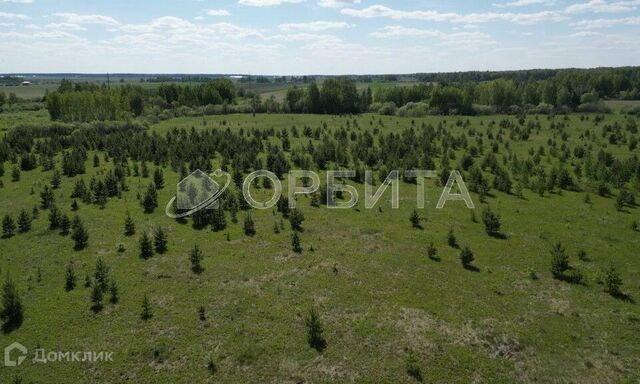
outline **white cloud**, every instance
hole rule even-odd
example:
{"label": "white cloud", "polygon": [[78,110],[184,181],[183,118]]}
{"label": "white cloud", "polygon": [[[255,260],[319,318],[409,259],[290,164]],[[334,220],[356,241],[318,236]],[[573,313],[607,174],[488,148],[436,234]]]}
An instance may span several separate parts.
{"label": "white cloud", "polygon": [[619,25],[640,25],[640,16],[635,16],[631,17],[612,19],[603,19],[583,20],[569,24],[573,27],[577,29],[591,29],[608,28],[613,27]]}
{"label": "white cloud", "polygon": [[608,2],[604,0],[591,0],[585,3],[580,3],[571,5],[566,8],[565,12],[573,14],[590,12],[595,13],[611,13],[632,11],[636,9],[635,5],[640,5],[640,1],[634,1]]}
{"label": "white cloud", "polygon": [[513,7],[521,7],[533,5],[542,5],[547,6],[555,4],[556,0],[516,0],[511,2],[505,3],[494,3],[493,6],[498,8]]}
{"label": "white cloud", "polygon": [[453,13],[443,13],[436,11],[407,11],[395,10],[385,6],[379,5],[374,5],[363,9],[354,9],[348,8],[341,11],[342,14],[354,17],[367,18],[385,17],[397,20],[418,20],[463,23],[484,23],[498,21],[510,22],[520,24],[532,24],[544,22],[556,22],[565,20],[568,18],[555,11],[548,11],[533,13],[494,13],[496,12],[463,14]]}
{"label": "white cloud", "polygon": [[306,1],[307,0],[240,0],[237,2],[241,5],[257,7],[267,7],[280,5],[288,3],[292,4],[299,3]]}
{"label": "white cloud", "polygon": [[54,16],[64,19],[66,23],[77,24],[92,24],[109,25],[113,26],[118,25],[120,23],[113,18],[109,16],[91,14],[85,15],[78,14],[72,13],[54,13]]}
{"label": "white cloud", "polygon": [[440,41],[436,45],[442,46],[475,47],[489,45],[497,43],[488,34],[481,32],[464,32],[448,33],[437,30],[431,30],[414,28],[410,28],[402,26],[386,26],[380,30],[370,33],[370,36],[378,38],[435,38]]}
{"label": "white cloud", "polygon": [[379,38],[415,37],[438,37],[442,35],[442,32],[435,30],[427,30],[414,28],[410,28],[402,26],[386,26],[380,30],[376,31],[369,34],[371,36]]}
{"label": "white cloud", "polygon": [[342,8],[359,4],[361,3],[361,0],[319,0],[317,4],[321,7],[328,8]]}
{"label": "white cloud", "polygon": [[0,3],[8,3],[25,4],[29,4],[33,3],[33,0],[0,0]]}
{"label": "white cloud", "polygon": [[43,27],[46,29],[60,30],[71,31],[84,31],[87,29],[77,24],[67,23],[49,23],[51,24],[47,24]]}
{"label": "white cloud", "polygon": [[31,19],[27,16],[22,14],[8,13],[4,12],[0,12],[0,18],[13,19],[17,19],[24,20]]}
{"label": "white cloud", "polygon": [[221,9],[209,9],[211,10],[207,10],[206,13],[209,16],[230,16],[231,14],[227,10]]}
{"label": "white cloud", "polygon": [[602,35],[598,32],[588,31],[582,31],[580,32],[574,33],[569,36],[572,37],[589,37],[598,36]]}
{"label": "white cloud", "polygon": [[330,29],[340,29],[352,27],[353,25],[345,22],[325,21],[314,21],[316,22],[298,23],[293,23],[281,24],[277,27],[281,30],[286,32],[291,31],[322,31]]}

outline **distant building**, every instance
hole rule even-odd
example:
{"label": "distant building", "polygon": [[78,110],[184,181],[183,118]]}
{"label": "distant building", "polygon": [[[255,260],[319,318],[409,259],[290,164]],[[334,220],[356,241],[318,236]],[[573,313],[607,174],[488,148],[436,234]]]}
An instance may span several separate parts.
{"label": "distant building", "polygon": [[32,83],[28,81],[24,81],[20,84],[23,86],[30,86],[31,84]]}

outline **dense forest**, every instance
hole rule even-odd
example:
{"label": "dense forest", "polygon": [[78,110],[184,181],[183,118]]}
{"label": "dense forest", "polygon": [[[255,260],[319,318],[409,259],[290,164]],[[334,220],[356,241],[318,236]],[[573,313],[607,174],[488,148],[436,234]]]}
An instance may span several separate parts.
{"label": "dense forest", "polygon": [[[56,91],[45,94],[44,101],[52,120],[67,122],[77,122],[121,120],[144,116],[156,121],[179,116],[190,116],[232,113],[302,113],[325,114],[356,114],[365,112],[414,117],[430,115],[482,115],[498,113],[518,114],[527,113],[611,112],[602,100],[640,100],[640,67],[635,67],[615,68],[511,71],[507,72],[474,72],[412,75],[413,81],[393,81],[398,76],[354,76],[314,78],[306,75],[288,88],[282,101],[273,95],[264,99],[257,93],[246,88],[247,80],[235,81],[223,78],[212,79],[198,78],[201,82],[161,82],[157,87],[146,87],[140,84],[128,83],[112,87],[94,82],[74,82],[64,79]],[[274,78],[258,77],[255,84],[274,81],[290,85],[285,77]],[[15,95],[0,94],[0,104],[15,103]],[[639,107],[626,111],[632,114],[640,113]]]}

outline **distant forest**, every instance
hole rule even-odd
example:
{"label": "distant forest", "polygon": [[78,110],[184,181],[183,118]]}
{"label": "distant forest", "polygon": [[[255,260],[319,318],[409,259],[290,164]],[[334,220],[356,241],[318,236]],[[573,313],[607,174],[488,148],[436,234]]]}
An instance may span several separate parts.
{"label": "distant forest", "polygon": [[[367,112],[414,117],[429,115],[457,114],[466,115],[501,113],[567,113],[572,111],[605,113],[610,112],[603,99],[640,100],[640,67],[619,68],[536,70],[497,72],[468,72],[412,75],[412,81],[407,81],[407,75],[398,75],[288,78],[299,82],[288,89],[282,101],[273,96],[264,99],[256,92],[245,89],[245,83],[279,82],[286,84],[287,77],[246,77],[237,82],[224,78],[209,79],[199,75],[199,83],[162,82],[156,87],[147,87],[133,83],[110,87],[103,83],[62,81],[58,89],[45,95],[43,100],[52,119],[67,122],[123,120],[144,115],[152,119],[164,119],[173,117],[233,113],[284,113],[355,114]],[[0,105],[6,102],[6,96],[0,92]],[[640,113],[637,107],[626,112]]]}

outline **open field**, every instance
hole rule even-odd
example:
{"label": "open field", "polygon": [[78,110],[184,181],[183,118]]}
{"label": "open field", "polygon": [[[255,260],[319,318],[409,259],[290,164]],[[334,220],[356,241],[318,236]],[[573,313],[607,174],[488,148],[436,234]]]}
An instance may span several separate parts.
{"label": "open field", "polygon": [[[312,206],[308,195],[297,199],[305,218],[301,234],[302,253],[292,252],[290,224],[276,209],[240,211],[235,224],[227,211],[227,229],[217,232],[168,219],[163,207],[175,193],[180,174],[167,165],[148,163],[150,172],[162,166],[166,186],[158,193],[159,208],[145,215],[139,201],[153,177],[126,176],[127,189],[104,206],[81,203],[78,212],[89,232],[89,247],[74,252],[72,239],[48,228],[48,211],[40,209],[31,231],[0,240],[0,281],[10,276],[16,281],[25,310],[25,321],[18,329],[0,335],[0,346],[19,341],[31,350],[111,351],[113,363],[32,363],[31,356],[19,368],[0,367],[1,383],[19,377],[25,382],[85,381],[102,382],[280,382],[416,382],[407,372],[411,355],[424,382],[468,383],[473,382],[502,383],[525,382],[628,383],[640,381],[640,258],[640,232],[631,228],[640,215],[635,204],[616,211],[614,202],[620,190],[612,186],[609,196],[599,196],[585,179],[575,174],[576,165],[585,168],[585,159],[574,156],[576,148],[585,147],[595,163],[601,149],[623,162],[638,156],[638,149],[629,150],[628,141],[639,135],[628,129],[629,117],[609,114],[597,124],[594,116],[527,116],[520,124],[514,116],[402,118],[367,114],[356,116],[243,114],[165,120],[148,128],[163,137],[176,129],[226,131],[248,137],[255,131],[288,132],[292,150],[284,153],[290,161],[295,148],[319,147],[332,136],[349,152],[354,151],[356,137],[369,133],[381,152],[397,150],[385,147],[380,138],[405,137],[410,128],[418,135],[432,126],[435,169],[442,169],[444,142],[449,142],[449,169],[458,169],[463,158],[476,146],[473,162],[478,165],[493,152],[499,164],[510,172],[514,159],[530,160],[543,148],[538,164],[547,171],[558,164],[568,168],[579,187],[540,194],[525,186],[522,197],[492,189],[483,204],[477,192],[471,194],[477,208],[471,211],[461,202],[448,202],[444,209],[434,209],[443,187],[435,180],[427,181],[427,206],[420,212],[423,229],[412,228],[409,218],[416,205],[416,184],[400,182],[400,209],[391,209],[389,189],[375,209],[364,209],[363,185],[352,182],[362,197],[356,208],[343,210]],[[0,213],[14,216],[41,204],[39,191],[52,180],[52,170],[23,171],[19,181],[11,181],[12,163],[5,162]],[[91,149],[85,163],[86,173],[72,178],[63,176],[61,188],[54,190],[56,206],[71,217],[71,195],[76,179],[103,178],[113,167],[113,152],[106,161],[104,151]],[[106,294],[102,311],[91,311],[91,288],[84,287],[85,276],[92,276],[98,257],[106,262],[120,290],[119,303],[109,304]],[[559,241],[566,247],[572,267],[582,272],[583,282],[576,285],[553,277],[550,271],[552,246]],[[139,236],[160,226],[168,233],[168,252],[145,260],[139,256]],[[319,311],[327,347],[322,353],[308,346],[305,321],[311,307]],[[613,264],[620,273],[625,300],[604,293],[602,271]],[[46,112],[0,115],[0,128],[46,121]],[[501,216],[503,238],[486,235],[481,216],[487,205]],[[475,255],[476,270],[461,267],[458,248],[448,246],[447,235],[452,228],[460,246],[469,246]],[[204,251],[203,272],[195,275],[190,269],[189,252],[196,244]],[[74,290],[65,291],[65,269],[71,261],[79,280]],[[625,138],[612,145],[602,126],[619,126]],[[127,210],[135,220],[136,234],[128,238],[122,233]],[[255,221],[256,236],[245,236],[242,222],[249,213]],[[144,296],[149,298],[154,317],[144,322],[140,317]],[[513,136],[530,124],[539,124],[526,140]],[[269,133],[263,141],[282,146],[282,138]],[[321,133],[321,138],[301,134],[306,126]],[[426,250],[433,241],[438,257],[428,258]],[[223,156],[216,152],[213,166],[217,169]],[[270,191],[253,189],[265,201]],[[98,167],[92,164],[94,153],[101,159]],[[629,181],[628,188],[637,193],[638,185]],[[61,154],[56,154],[57,169],[61,168]],[[585,250],[587,257],[577,258],[578,250]],[[127,168],[134,169],[134,160],[127,159]],[[198,319],[201,305],[206,318]],[[495,177],[484,167],[485,177]],[[226,148],[236,154],[240,148]]]}

